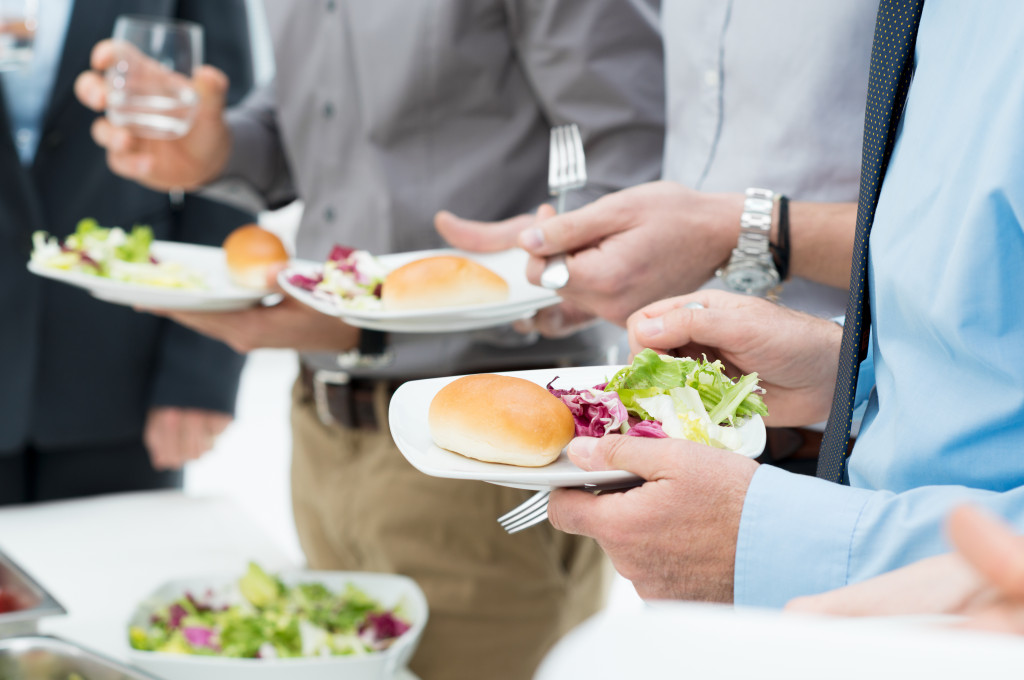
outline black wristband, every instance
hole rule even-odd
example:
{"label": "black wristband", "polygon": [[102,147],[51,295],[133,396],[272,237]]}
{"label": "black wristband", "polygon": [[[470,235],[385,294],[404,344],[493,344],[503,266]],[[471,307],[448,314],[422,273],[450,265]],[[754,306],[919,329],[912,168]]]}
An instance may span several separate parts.
{"label": "black wristband", "polygon": [[788,274],[790,255],[789,223],[788,204],[788,198],[784,195],[779,197],[779,216],[777,244],[770,244],[773,259],[781,281],[787,280]]}
{"label": "black wristband", "polygon": [[363,356],[372,356],[385,354],[387,346],[387,334],[381,331],[366,329],[360,330],[360,338],[358,348],[359,354]]}

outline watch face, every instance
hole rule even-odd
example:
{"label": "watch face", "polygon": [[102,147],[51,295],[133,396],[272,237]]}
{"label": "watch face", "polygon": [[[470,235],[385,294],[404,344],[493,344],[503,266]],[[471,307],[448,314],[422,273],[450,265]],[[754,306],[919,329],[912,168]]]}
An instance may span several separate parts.
{"label": "watch face", "polygon": [[723,277],[727,285],[732,289],[750,294],[762,294],[779,283],[779,277],[776,271],[764,268],[756,263],[745,263],[740,266],[730,266]]}

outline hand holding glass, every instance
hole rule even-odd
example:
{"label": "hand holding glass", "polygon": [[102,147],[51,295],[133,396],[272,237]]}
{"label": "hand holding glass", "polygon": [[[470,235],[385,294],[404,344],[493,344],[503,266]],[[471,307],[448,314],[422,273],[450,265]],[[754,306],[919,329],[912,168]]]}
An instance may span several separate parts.
{"label": "hand holding glass", "polygon": [[203,31],[198,24],[155,17],[120,16],[115,23],[113,40],[118,59],[106,74],[108,88],[107,117],[113,124],[128,128],[138,136],[160,139],[175,139],[184,136],[190,129],[198,108],[198,97],[191,80],[194,72],[202,63]]}

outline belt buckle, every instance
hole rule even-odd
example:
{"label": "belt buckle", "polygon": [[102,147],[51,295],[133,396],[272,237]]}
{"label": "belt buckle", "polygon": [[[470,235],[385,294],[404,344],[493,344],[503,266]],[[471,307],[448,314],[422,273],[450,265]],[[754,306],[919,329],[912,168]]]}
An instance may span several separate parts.
{"label": "belt buckle", "polygon": [[312,381],[314,402],[318,418],[324,426],[333,426],[337,422],[331,412],[327,390],[328,386],[345,385],[349,383],[351,379],[349,374],[341,371],[334,371],[319,369],[313,372]]}

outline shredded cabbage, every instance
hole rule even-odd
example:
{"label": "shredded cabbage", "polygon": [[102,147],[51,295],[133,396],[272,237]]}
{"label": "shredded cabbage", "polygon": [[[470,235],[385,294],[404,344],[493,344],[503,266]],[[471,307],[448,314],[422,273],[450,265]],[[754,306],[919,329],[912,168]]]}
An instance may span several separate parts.
{"label": "shredded cabbage", "polygon": [[188,289],[202,289],[206,287],[202,276],[179,263],[163,263],[156,260],[150,252],[154,237],[151,227],[135,225],[129,233],[119,227],[104,228],[91,218],[79,221],[74,233],[68,236],[63,243],[43,230],[33,233],[32,261],[47,268],[80,273],[136,284],[165,288]]}
{"label": "shredded cabbage", "polygon": [[736,427],[753,415],[767,415],[756,373],[745,375],[735,381],[725,375],[721,362],[664,356],[648,349],[638,353],[631,366],[622,369],[605,384],[583,389],[560,389],[553,386],[556,378],[546,388],[565,403],[574,417],[576,436],[601,437],[614,432],[640,437],[685,439],[720,448],[735,450],[744,444]]}
{"label": "shredded cabbage", "polygon": [[129,642],[134,649],[184,654],[250,658],[314,657],[338,655],[362,655],[385,649],[411,627],[399,614],[397,609],[388,609],[351,584],[338,594],[319,583],[307,583],[289,587],[251,562],[249,570],[238,582],[239,599],[228,603],[216,599],[213,593],[197,595],[189,593],[154,612],[146,626],[132,626],[129,631]]}
{"label": "shredded cabbage", "polygon": [[367,251],[336,245],[332,249],[321,271],[312,276],[293,274],[288,278],[291,284],[333,301],[347,308],[372,310],[381,308],[380,293],[387,271],[377,258]]}

